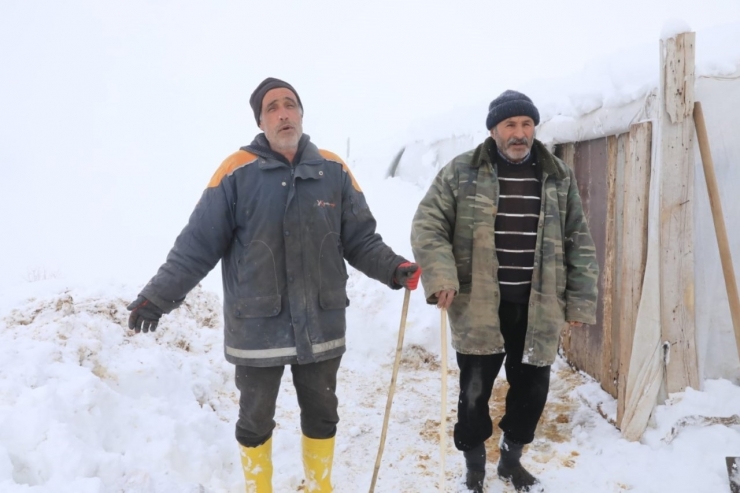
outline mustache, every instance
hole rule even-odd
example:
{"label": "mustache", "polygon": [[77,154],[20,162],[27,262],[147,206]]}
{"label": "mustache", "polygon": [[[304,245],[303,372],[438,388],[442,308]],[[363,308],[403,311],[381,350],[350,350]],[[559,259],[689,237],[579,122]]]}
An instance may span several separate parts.
{"label": "mustache", "polygon": [[529,140],[526,138],[511,138],[506,142],[507,148],[508,146],[517,145],[525,145],[529,146],[530,144]]}

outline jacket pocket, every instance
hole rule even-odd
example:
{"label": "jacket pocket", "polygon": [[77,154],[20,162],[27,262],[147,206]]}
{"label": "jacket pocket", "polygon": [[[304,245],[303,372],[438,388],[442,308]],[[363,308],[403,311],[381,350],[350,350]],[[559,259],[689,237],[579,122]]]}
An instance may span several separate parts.
{"label": "jacket pocket", "polygon": [[334,310],[343,309],[349,306],[349,300],[346,295],[346,290],[343,288],[336,288],[322,289],[319,294],[319,303],[322,309],[327,310]]}
{"label": "jacket pocket", "polygon": [[264,318],[277,316],[281,310],[281,295],[274,295],[272,296],[267,296],[248,298],[244,299],[236,304],[234,315],[238,318]]}

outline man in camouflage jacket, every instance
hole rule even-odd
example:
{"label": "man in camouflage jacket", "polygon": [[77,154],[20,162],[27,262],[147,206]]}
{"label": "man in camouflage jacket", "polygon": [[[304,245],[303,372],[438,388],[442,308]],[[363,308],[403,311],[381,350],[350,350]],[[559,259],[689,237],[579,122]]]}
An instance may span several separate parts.
{"label": "man in camouflage jacket", "polygon": [[456,157],[439,172],[414,216],[411,239],[415,259],[423,269],[422,282],[428,303],[448,309],[453,342],[461,372],[458,420],[454,433],[456,447],[464,452],[467,466],[466,484],[473,491],[483,491],[485,468],[485,441],[493,434],[488,404],[494,381],[506,356],[506,375],[510,386],[506,400],[506,413],[498,426],[503,430],[498,476],[513,483],[518,491],[532,491],[538,481],[519,464],[523,446],[532,442],[536,425],[543,411],[549,386],[550,366],[556,358],[560,333],[566,322],[575,327],[596,323],[598,264],[573,171],[534,138],[539,112],[527,95],[507,90],[490,104],[486,125],[492,135],[475,149]]}
{"label": "man in camouflage jacket", "polygon": [[181,305],[186,295],[221,260],[224,291],[225,358],[235,365],[235,383],[240,392],[240,407],[236,430],[248,493],[272,493],[271,441],[278,393],[285,365],[290,365],[301,414],[302,448],[307,492],[330,492],[334,441],[338,421],[336,387],[340,359],[345,350],[345,310],[348,305],[346,260],[358,270],[394,289],[414,289],[418,280],[418,267],[395,254],[376,232],[376,223],[359,185],[343,161],[334,153],[318,149],[302,131],[303,106],[294,87],[280,79],[268,78],[257,87],[249,101],[261,131],[252,142],[227,158],[215,173],[163,265],[130,306],[129,327],[137,332],[155,330],[160,317]]}

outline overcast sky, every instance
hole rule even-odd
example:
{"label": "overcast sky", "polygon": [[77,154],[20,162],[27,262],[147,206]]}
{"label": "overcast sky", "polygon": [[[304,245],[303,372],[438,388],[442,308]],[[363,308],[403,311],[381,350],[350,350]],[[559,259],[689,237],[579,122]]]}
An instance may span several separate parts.
{"label": "overcast sky", "polygon": [[144,283],[164,257],[209,178],[222,159],[258,133],[247,99],[254,88],[266,76],[284,78],[297,88],[305,107],[304,129],[318,145],[344,155],[348,136],[359,145],[392,148],[402,142],[410,122],[481,101],[481,126],[485,118],[485,104],[503,90],[536,79],[545,79],[577,72],[590,60],[637,44],[654,43],[656,56],[662,25],[677,17],[696,29],[740,20],[740,0],[622,0],[619,9],[604,10],[601,1],[577,0],[512,2],[461,0],[453,2],[383,0],[369,1],[211,1],[131,0],[123,2],[1,0],[0,15],[0,289],[19,281],[29,269],[40,265],[68,276],[90,274]]}

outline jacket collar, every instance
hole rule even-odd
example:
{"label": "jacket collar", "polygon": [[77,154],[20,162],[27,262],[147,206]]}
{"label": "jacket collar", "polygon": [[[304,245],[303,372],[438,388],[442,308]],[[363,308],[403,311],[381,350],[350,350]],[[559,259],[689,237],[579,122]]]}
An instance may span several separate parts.
{"label": "jacket collar", "polygon": [[315,161],[321,159],[318,149],[310,140],[310,136],[304,133],[301,137],[298,144],[298,149],[294,163],[290,163],[282,154],[278,153],[271,149],[264,133],[259,133],[254,139],[251,144],[241,147],[242,150],[255,154],[262,158],[259,164],[261,168],[265,169],[279,167],[283,165],[291,166],[305,163],[309,161]]}
{"label": "jacket collar", "polygon": [[[562,179],[568,176],[567,165],[561,160],[552,154],[539,140],[535,139],[532,149],[535,154],[535,158],[543,173],[549,175],[555,175],[558,179]],[[493,165],[491,156],[498,152],[496,144],[493,138],[489,136],[486,140],[475,149],[471,165],[473,167],[479,167],[483,165]]]}

